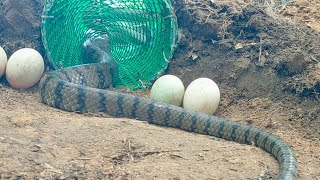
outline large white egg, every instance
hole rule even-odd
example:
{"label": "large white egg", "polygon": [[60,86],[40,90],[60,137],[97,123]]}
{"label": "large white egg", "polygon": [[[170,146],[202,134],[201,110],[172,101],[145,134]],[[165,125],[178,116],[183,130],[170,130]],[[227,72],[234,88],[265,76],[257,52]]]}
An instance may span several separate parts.
{"label": "large white egg", "polygon": [[6,53],[2,47],[0,45],[0,79],[5,72],[7,61],[7,57]]}
{"label": "large white egg", "polygon": [[150,96],[151,99],[162,102],[170,104],[177,106],[181,106],[184,94],[185,89],[183,84],[181,80],[177,77],[173,75],[165,75],[156,80],[151,89]]}
{"label": "large white egg", "polygon": [[220,99],[220,92],[218,87],[216,83],[212,80],[208,78],[199,78],[190,83],[190,84],[187,88],[184,96],[183,103],[183,107],[187,109],[189,109],[200,112],[206,113],[210,115],[214,114],[218,107]]}
{"label": "large white egg", "polygon": [[8,61],[6,69],[6,76],[9,83],[13,88],[15,88],[19,89],[32,87],[34,85],[40,80],[44,71],[44,62],[42,57],[40,53],[33,49],[29,48],[24,48],[19,50],[12,54]]}

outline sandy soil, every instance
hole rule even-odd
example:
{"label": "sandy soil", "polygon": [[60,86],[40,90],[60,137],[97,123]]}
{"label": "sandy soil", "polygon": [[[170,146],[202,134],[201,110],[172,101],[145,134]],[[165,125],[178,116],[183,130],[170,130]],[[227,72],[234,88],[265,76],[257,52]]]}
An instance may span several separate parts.
{"label": "sandy soil", "polygon": [[[102,179],[106,178],[115,179],[255,179],[259,177],[263,179],[275,178],[278,171],[278,164],[274,158],[258,148],[246,145],[242,145],[212,137],[190,133],[170,128],[159,127],[134,120],[111,118],[103,114],[91,114],[83,115],[66,112],[46,106],[39,102],[37,89],[26,91],[19,91],[6,87],[0,87],[1,98],[0,127],[0,147],[1,157],[0,166],[1,178],[55,178]],[[293,110],[284,104],[275,103],[267,99],[258,99],[243,100],[227,109],[220,110],[219,114],[246,123],[252,123],[257,126],[264,127],[287,140],[293,147],[297,154],[299,165],[299,174],[302,179],[315,179],[320,177],[320,163],[319,140],[307,138],[298,130],[283,123],[284,119],[289,118]]]}
{"label": "sandy soil", "polygon": [[[320,47],[318,23],[320,18],[315,8],[320,5],[317,1],[300,1],[297,5],[275,10],[250,5],[245,1],[220,1],[216,2],[199,0],[185,0],[183,4],[175,3],[182,38],[173,61],[167,72],[179,76],[187,86],[192,80],[204,76],[214,79],[219,85],[222,95],[220,106],[216,115],[225,117],[271,131],[286,140],[293,148],[297,155],[300,179],[320,179],[320,110],[319,106],[320,78]],[[209,179],[276,179],[278,172],[278,162],[270,155],[256,147],[244,145],[207,136],[190,133],[175,129],[156,126],[130,119],[111,118],[104,114],[79,114],[66,112],[46,106],[39,102],[38,86],[28,90],[13,90],[2,77],[0,87],[0,159],[0,179]],[[21,43],[15,45],[3,46],[13,52]],[[148,90],[144,92],[128,92],[143,96],[148,96]],[[13,36],[0,40],[1,42],[12,40]],[[4,34],[0,27],[0,35]]]}

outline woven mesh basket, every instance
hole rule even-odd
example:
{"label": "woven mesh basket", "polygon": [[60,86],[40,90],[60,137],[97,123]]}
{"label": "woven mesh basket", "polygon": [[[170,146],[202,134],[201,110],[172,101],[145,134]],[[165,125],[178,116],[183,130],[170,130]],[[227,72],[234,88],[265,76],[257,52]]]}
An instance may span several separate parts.
{"label": "woven mesh basket", "polygon": [[46,0],[42,18],[42,37],[47,57],[52,66],[56,69],[88,63],[88,59],[84,59],[83,44],[89,38],[97,37],[103,35],[108,35],[110,40],[110,54],[116,61],[119,67],[119,81],[117,86],[126,86],[131,89],[148,87],[153,79],[167,67],[169,61],[172,57],[177,44],[178,35],[177,20],[170,0]]}

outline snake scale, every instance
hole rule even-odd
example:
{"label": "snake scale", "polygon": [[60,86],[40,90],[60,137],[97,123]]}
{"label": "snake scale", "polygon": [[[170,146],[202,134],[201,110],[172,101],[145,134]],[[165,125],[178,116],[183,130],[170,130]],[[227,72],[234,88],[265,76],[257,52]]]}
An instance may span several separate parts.
{"label": "snake scale", "polygon": [[118,75],[118,70],[115,61],[109,56],[105,47],[100,46],[98,41],[92,40],[89,45],[84,47],[88,57],[98,58],[100,62],[76,66],[52,71],[43,76],[40,82],[40,95],[41,101],[49,106],[72,112],[87,113],[104,112],[115,117],[125,117],[139,120],[158,125],[176,128],[197,133],[209,135],[244,144],[254,145],[259,147],[267,152],[272,154],[278,161],[280,166],[279,175],[279,179],[286,180],[297,179],[297,164],[295,154],[289,145],[279,137],[263,130],[239,123],[223,118],[189,110],[179,107],[128,94],[113,91],[106,89],[117,81]]}

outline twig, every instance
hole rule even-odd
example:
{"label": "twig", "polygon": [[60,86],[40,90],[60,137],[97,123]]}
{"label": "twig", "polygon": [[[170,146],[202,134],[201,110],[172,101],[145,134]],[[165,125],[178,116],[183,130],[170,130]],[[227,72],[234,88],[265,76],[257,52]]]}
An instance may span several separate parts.
{"label": "twig", "polygon": [[205,23],[207,23],[212,14],[212,12],[210,12],[208,16],[206,18]]}
{"label": "twig", "polygon": [[182,150],[163,150],[161,151],[135,151],[135,153],[146,154],[157,154],[162,153],[175,152],[179,152]]}
{"label": "twig", "polygon": [[132,141],[128,140],[128,145],[129,151],[128,155],[132,163],[134,160],[134,158],[132,154],[131,142]]}
{"label": "twig", "polygon": [[320,61],[316,59],[313,55],[310,55],[311,59],[319,63]]}
{"label": "twig", "polygon": [[85,157],[82,157],[78,158],[78,160],[91,160],[91,158]]}
{"label": "twig", "polygon": [[64,174],[63,173],[62,171],[57,169],[50,165],[46,163],[44,165],[46,169],[42,172],[41,173],[42,175],[46,173],[47,172],[52,172],[60,174]]}
{"label": "twig", "polygon": [[261,63],[262,49],[262,39],[260,36],[260,41],[259,54],[259,61],[258,59],[260,65]]}

